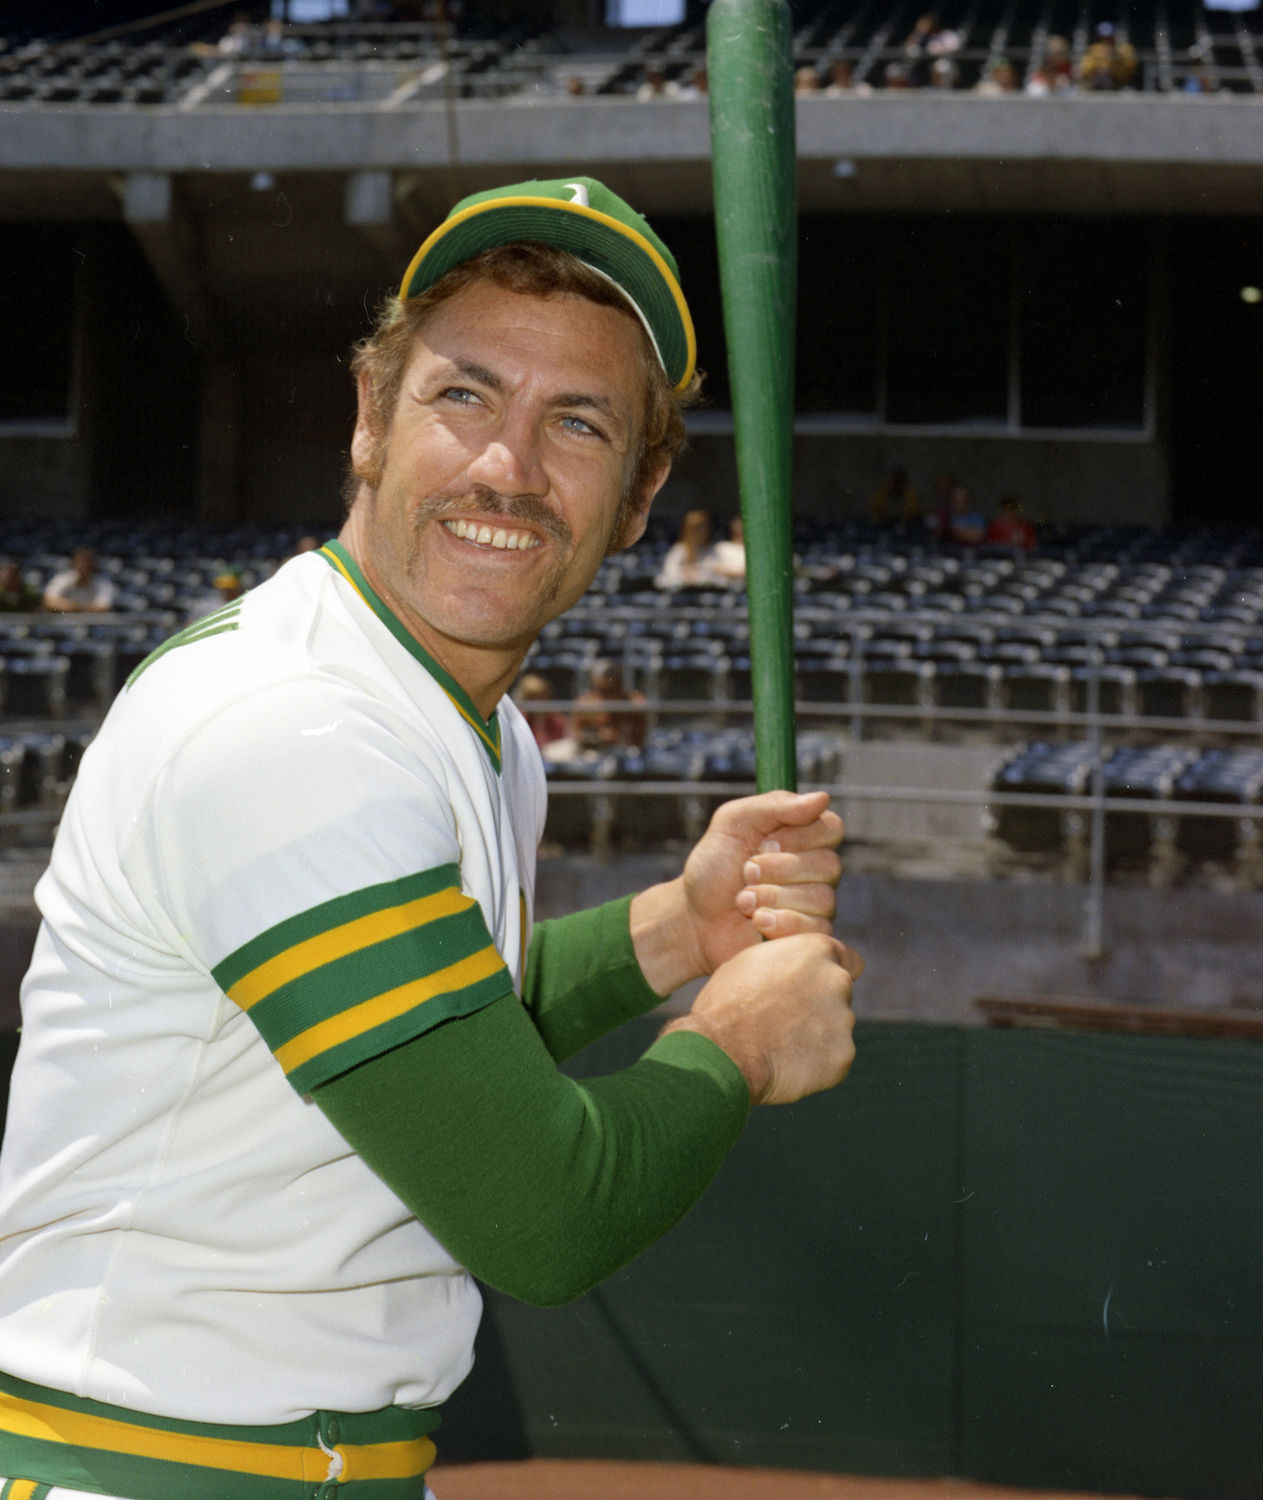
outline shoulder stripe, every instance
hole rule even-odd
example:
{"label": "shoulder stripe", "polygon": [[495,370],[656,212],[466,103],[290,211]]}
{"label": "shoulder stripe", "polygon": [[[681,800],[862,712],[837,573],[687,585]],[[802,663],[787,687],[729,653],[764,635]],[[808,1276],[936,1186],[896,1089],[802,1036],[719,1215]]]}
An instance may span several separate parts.
{"label": "shoulder stripe", "polygon": [[238,599],[230,602],[202,620],[195,621],[170,637],[147,656],[132,670],[125,682],[124,691],[131,688],[140,675],[152,664],[171,650],[224,632],[236,630],[239,626],[238,617],[243,601]]}

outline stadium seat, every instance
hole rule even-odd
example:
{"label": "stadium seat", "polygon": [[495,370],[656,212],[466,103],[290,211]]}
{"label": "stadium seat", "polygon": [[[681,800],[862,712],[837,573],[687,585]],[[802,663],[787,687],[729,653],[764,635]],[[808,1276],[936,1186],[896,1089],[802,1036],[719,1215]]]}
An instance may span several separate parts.
{"label": "stadium seat", "polygon": [[[1263,750],[1232,751],[1214,749],[1206,751],[1175,780],[1174,797],[1192,802],[1219,803],[1245,810],[1259,808],[1263,801]],[[1263,838],[1263,823],[1250,818],[1188,814],[1180,817],[1177,838],[1178,850],[1193,861],[1257,861]],[[1249,871],[1252,881],[1259,871]]]}

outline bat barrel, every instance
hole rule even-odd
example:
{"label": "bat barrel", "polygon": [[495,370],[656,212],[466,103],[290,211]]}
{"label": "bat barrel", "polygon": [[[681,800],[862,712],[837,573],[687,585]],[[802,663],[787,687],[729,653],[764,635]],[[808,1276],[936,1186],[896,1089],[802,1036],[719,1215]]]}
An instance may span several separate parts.
{"label": "bat barrel", "polygon": [[796,276],[796,152],[792,70],[792,24],[786,0],[712,0],[707,17],[708,74],[715,215],[741,508],[746,546],[757,773],[760,790],[796,787],[792,598],[793,390]]}

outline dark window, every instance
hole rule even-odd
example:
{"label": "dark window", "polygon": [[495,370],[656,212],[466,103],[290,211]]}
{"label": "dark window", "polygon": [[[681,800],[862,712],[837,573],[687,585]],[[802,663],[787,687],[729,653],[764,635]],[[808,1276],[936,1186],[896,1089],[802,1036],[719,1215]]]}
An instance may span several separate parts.
{"label": "dark window", "polygon": [[1147,239],[1136,227],[1093,221],[1048,221],[1022,227],[1018,252],[1021,423],[1026,427],[1137,428],[1143,426],[1149,279]]}
{"label": "dark window", "polygon": [[1004,229],[944,219],[893,219],[887,229],[885,265],[885,294],[887,313],[887,370],[886,419],[894,424],[1003,423],[1007,417],[1009,327],[1009,244]]}
{"label": "dark window", "polygon": [[0,365],[0,422],[62,420],[69,418],[72,387],[76,258],[74,242],[65,229],[10,224],[0,234],[0,325],[5,329],[6,347]]}
{"label": "dark window", "polygon": [[874,221],[848,217],[829,219],[805,216],[800,220],[797,315],[797,411],[805,413],[834,412],[872,416],[876,410],[876,382],[880,297],[878,245],[880,228]]}

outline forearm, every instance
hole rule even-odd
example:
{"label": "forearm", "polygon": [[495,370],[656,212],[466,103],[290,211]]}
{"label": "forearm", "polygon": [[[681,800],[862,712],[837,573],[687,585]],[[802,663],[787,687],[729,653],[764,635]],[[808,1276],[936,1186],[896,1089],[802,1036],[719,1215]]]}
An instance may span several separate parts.
{"label": "forearm", "polygon": [[632,916],[642,898],[623,898],[591,909],[537,924],[528,953],[523,1000],[551,1056],[561,1062],[601,1036],[653,1008],[671,990],[651,983],[644,971]]}
{"label": "forearm", "polygon": [[749,1093],[740,1071],[709,1040],[684,1033],[661,1039],[629,1070],[580,1085],[559,1073],[519,1001],[508,996],[483,1010],[439,1028],[320,1087],[315,1099],[351,1145],[461,1264],[486,1283],[527,1302],[555,1305],[589,1289],[659,1238],[696,1201],[739,1136],[749,1109]]}

